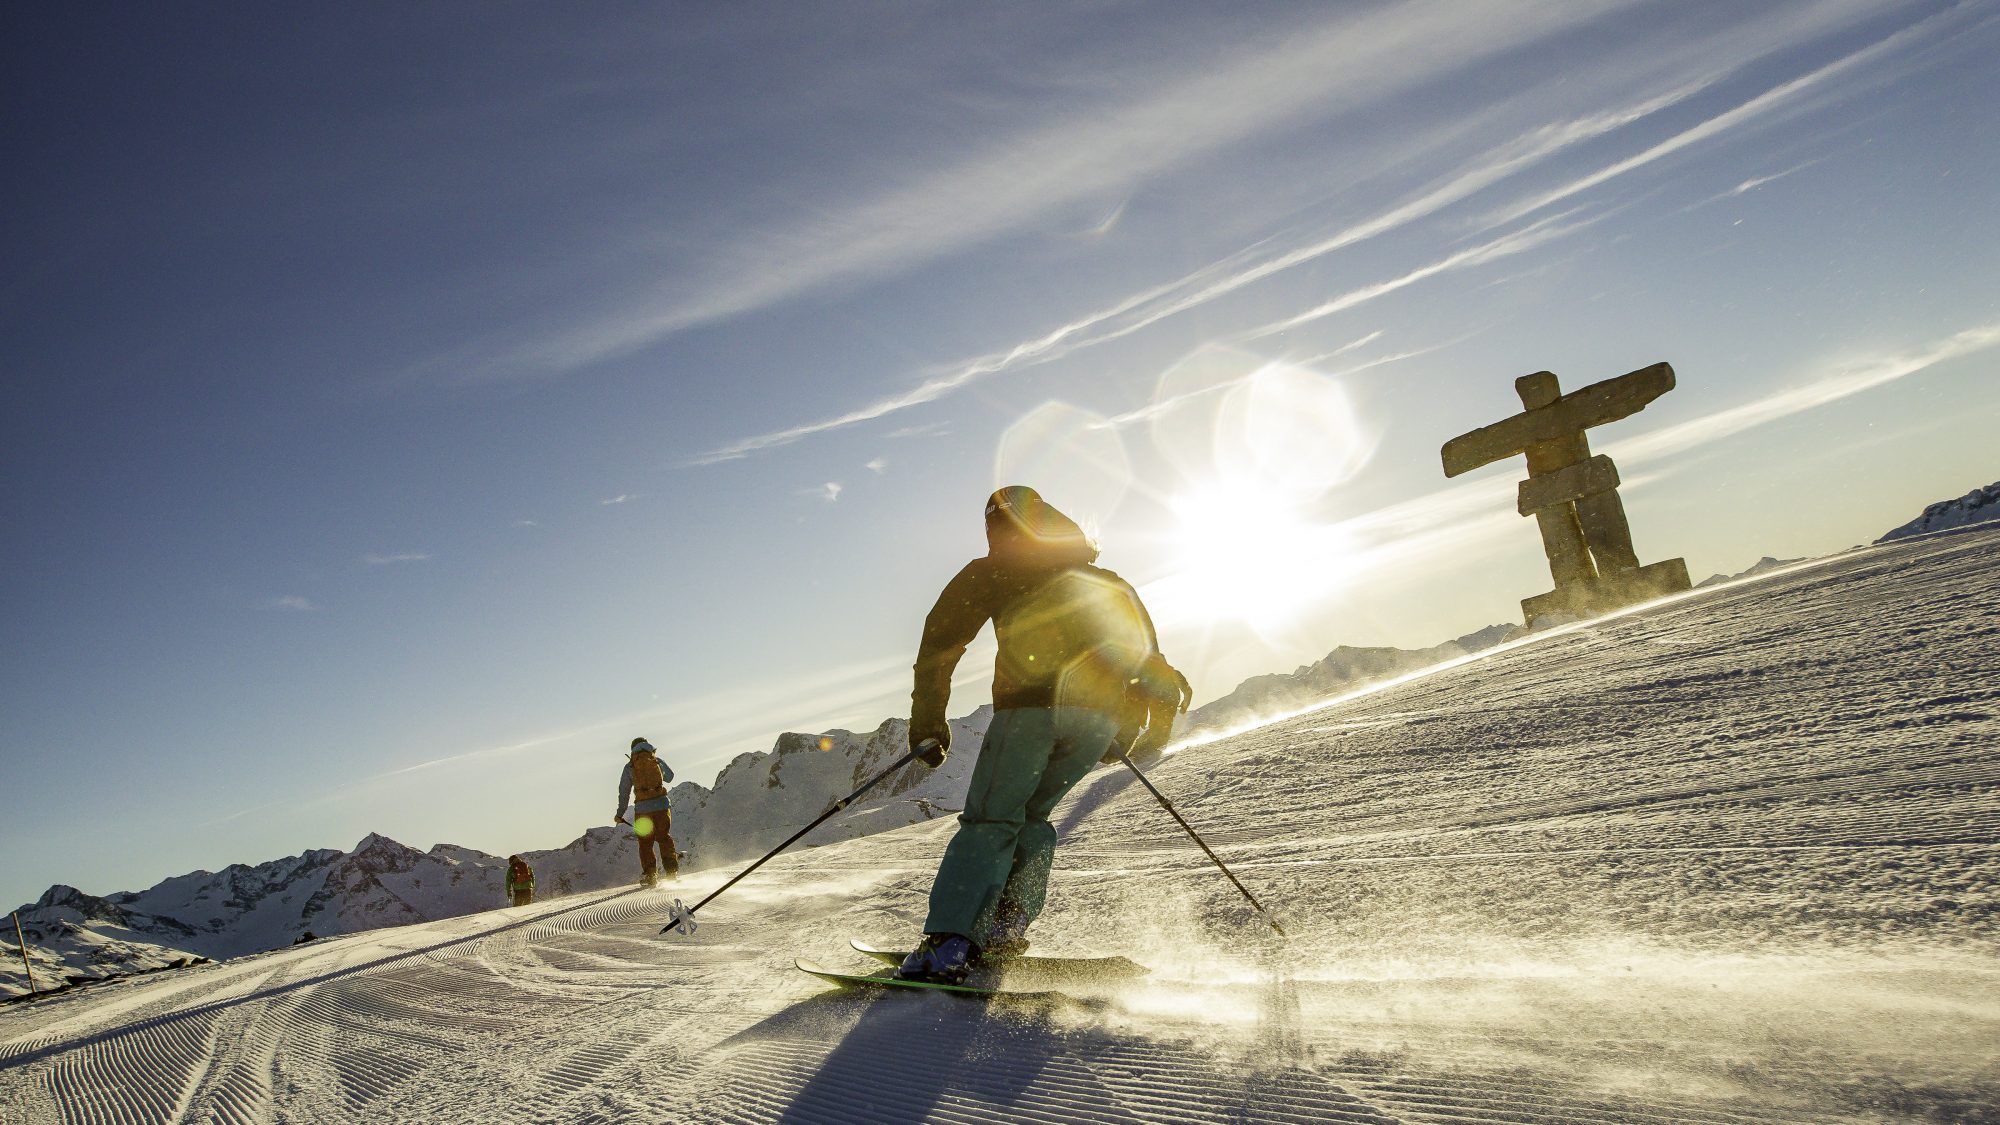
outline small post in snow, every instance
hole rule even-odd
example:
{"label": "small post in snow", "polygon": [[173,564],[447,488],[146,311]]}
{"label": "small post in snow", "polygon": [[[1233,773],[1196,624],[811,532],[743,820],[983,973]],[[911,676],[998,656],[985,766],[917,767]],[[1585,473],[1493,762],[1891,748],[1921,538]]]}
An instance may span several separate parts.
{"label": "small post in snow", "polygon": [[33,972],[21,926],[18,917],[18,910],[12,916],[17,934],[17,941],[23,961],[30,993],[35,994],[38,990],[35,984]]}

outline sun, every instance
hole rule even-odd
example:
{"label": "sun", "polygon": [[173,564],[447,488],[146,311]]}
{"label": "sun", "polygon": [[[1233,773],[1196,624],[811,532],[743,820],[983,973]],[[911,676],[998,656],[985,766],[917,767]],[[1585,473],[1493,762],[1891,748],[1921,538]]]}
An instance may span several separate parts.
{"label": "sun", "polygon": [[1264,629],[1288,624],[1304,607],[1343,586],[1347,536],[1339,529],[1307,520],[1298,509],[1259,489],[1219,486],[1186,492],[1170,502],[1175,518],[1170,547],[1170,576],[1162,583],[1163,616],[1214,623],[1234,619]]}

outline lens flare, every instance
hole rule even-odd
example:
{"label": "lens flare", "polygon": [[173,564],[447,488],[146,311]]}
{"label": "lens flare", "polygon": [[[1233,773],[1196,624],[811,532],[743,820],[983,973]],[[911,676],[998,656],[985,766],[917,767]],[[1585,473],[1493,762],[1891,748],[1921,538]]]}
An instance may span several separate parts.
{"label": "lens flare", "polygon": [[1214,455],[1216,479],[1235,492],[1254,490],[1281,504],[1308,504],[1349,479],[1366,463],[1375,448],[1372,436],[1365,433],[1341,385],[1320,373],[1287,364],[1266,364],[1225,393],[1215,425]]}
{"label": "lens flare", "polygon": [[1350,535],[1314,514],[1321,501],[1365,466],[1377,445],[1377,435],[1362,421],[1341,383],[1312,369],[1220,346],[1200,349],[1162,375],[1153,404],[1145,413],[1160,453],[1180,471],[1186,486],[1169,501],[1176,521],[1169,543],[1171,576],[1154,585],[1155,615],[1183,622],[1241,621],[1268,637],[1285,631],[1307,606],[1345,586],[1355,545]]}
{"label": "lens flare", "polygon": [[1043,404],[1007,428],[999,440],[994,463],[994,487],[1025,483],[1088,530],[1102,527],[1125,497],[1134,476],[1121,434],[1096,413],[1065,403],[1052,401]]}
{"label": "lens flare", "polygon": [[1138,414],[1146,418],[1157,453],[1187,481],[1213,480],[1216,468],[1216,425],[1223,397],[1266,361],[1236,349],[1213,345],[1196,350],[1161,374],[1150,406]]}

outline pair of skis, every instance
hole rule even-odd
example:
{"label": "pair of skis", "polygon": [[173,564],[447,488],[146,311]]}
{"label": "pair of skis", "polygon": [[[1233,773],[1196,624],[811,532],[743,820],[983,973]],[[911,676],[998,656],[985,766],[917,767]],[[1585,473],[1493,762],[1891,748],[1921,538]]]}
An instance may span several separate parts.
{"label": "pair of skis", "polygon": [[[981,998],[1001,996],[1044,997],[1060,995],[1057,985],[1124,980],[1146,975],[1149,969],[1121,956],[1084,958],[1019,956],[977,966],[962,984],[896,979],[893,968],[872,974],[842,973],[800,959],[794,965],[803,972],[846,988],[873,988],[943,992]],[[899,965],[909,951],[878,947],[858,941],[849,942],[856,951],[892,966]]]}

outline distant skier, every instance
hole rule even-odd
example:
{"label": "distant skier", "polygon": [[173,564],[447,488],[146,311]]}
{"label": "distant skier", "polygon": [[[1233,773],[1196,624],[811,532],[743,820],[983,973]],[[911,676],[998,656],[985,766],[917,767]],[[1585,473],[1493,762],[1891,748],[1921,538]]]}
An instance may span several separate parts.
{"label": "distant skier", "polygon": [[[667,784],[674,778],[673,770],[659,760],[655,749],[644,737],[633,739],[627,762],[619,782],[618,810],[615,818],[618,823],[630,823],[638,842],[642,871],[641,886],[655,886],[662,874],[670,880],[678,875],[678,854],[670,833],[671,815]],[[636,797],[636,803],[632,805],[633,819],[628,822],[625,816],[629,800]]]}
{"label": "distant skier", "polygon": [[979,959],[1014,955],[1026,949],[1025,931],[1042,910],[1057,837],[1048,817],[1061,798],[1124,736],[1157,745],[1186,701],[1185,680],[1160,657],[1154,627],[1136,591],[1118,575],[1092,565],[1099,552],[1075,523],[1027,487],[1013,486],[993,492],[984,511],[989,553],[969,563],[948,583],[927,617],[915,666],[909,741],[929,767],[943,764],[951,741],[945,714],[954,667],[986,622],[993,621],[998,644],[993,690],[994,713],[973,769],[958,830],[946,848],[930,895],[925,937],[897,969],[903,979],[961,982]]}
{"label": "distant skier", "polygon": [[520,854],[509,856],[509,865],[506,880],[506,891],[514,906],[525,906],[532,903],[534,892],[534,870]]}

